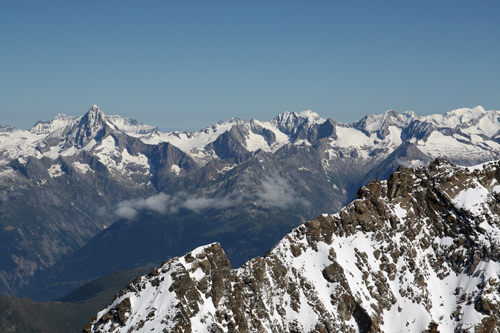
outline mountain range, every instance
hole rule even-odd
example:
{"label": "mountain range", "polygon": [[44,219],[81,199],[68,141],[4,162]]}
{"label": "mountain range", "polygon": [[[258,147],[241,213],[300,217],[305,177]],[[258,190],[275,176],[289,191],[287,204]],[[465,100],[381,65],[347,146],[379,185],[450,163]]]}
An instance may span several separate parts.
{"label": "mountain range", "polygon": [[119,270],[158,265],[166,259],[178,256],[204,244],[219,242],[234,267],[239,267],[252,258],[260,255],[300,223],[325,213],[335,213],[354,198],[359,188],[375,178],[386,179],[401,164],[411,167],[426,165],[439,156],[459,165],[468,166],[498,159],[500,152],[500,111],[486,111],[481,107],[459,109],[440,115],[420,117],[411,112],[397,113],[393,111],[367,116],[357,122],[345,124],[322,118],[312,111],[286,112],[268,121],[229,119],[199,131],[162,133],[158,129],[127,118],[106,115],[95,105],[81,117],[58,115],[51,121],[37,122],[29,131],[0,125],[0,265],[0,293],[42,300],[55,299],[83,284]]}
{"label": "mountain range", "polygon": [[264,255],[252,259],[234,270],[219,242],[202,246],[182,256],[168,260],[149,274],[137,278],[116,295],[112,303],[101,311],[85,328],[83,332],[160,332],[488,332],[498,331],[500,321],[500,164],[496,162],[470,168],[459,167],[443,159],[437,159],[428,166],[413,169],[402,166],[385,181],[374,180],[360,189],[354,200],[337,214],[325,214],[294,229]]}

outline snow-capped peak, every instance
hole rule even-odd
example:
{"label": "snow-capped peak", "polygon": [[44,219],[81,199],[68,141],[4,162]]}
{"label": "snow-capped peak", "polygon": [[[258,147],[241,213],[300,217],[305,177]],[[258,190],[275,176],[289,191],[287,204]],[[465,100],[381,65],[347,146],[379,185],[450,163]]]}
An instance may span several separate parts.
{"label": "snow-capped peak", "polygon": [[439,127],[443,127],[454,128],[459,125],[467,123],[484,115],[486,112],[482,106],[477,106],[473,108],[462,108],[454,110],[447,112],[444,115],[438,114],[431,115],[421,118],[434,124]]}
{"label": "snow-capped peak", "polygon": [[104,113],[98,106],[94,104],[85,115],[81,118],[80,123],[92,128],[99,128],[106,124],[112,127],[113,129],[118,130],[118,129],[113,123],[109,121]]}
{"label": "snow-capped peak", "polygon": [[[359,121],[353,124],[353,127],[358,129],[364,131],[369,134],[382,131],[386,131],[389,126],[393,126],[397,127],[401,129],[408,125],[415,118],[413,113],[406,113],[399,115],[395,110],[389,110],[381,114],[375,115],[371,114],[364,117]],[[384,137],[386,135],[381,135]]]}
{"label": "snow-capped peak", "polygon": [[119,128],[123,132],[130,135],[141,135],[150,134],[158,130],[159,132],[158,127],[144,124],[134,119],[123,117],[119,115],[107,115],[106,118]]}
{"label": "snow-capped peak", "polygon": [[325,122],[325,119],[321,118],[318,114],[312,111],[304,111],[299,113],[295,112],[291,112],[287,111],[279,115],[270,121],[270,123],[277,127],[281,131],[288,134],[295,128],[295,129],[305,124],[311,125],[318,124]]}
{"label": "snow-capped peak", "polygon": [[98,141],[105,136],[111,131],[119,131],[121,130],[110,121],[109,121],[101,109],[97,106],[93,105],[86,114],[78,118],[72,123],[65,127],[51,133],[44,141],[47,143],[54,139],[66,141],[65,142],[63,150],[73,147],[77,149],[82,148],[88,143]]}
{"label": "snow-capped peak", "polygon": [[69,116],[65,114],[57,114],[53,120],[47,121],[37,121],[34,126],[29,131],[34,134],[49,134],[61,128],[67,127],[67,126],[71,125],[77,121],[78,117],[73,116]]}
{"label": "snow-capped peak", "polygon": [[299,115],[306,118],[312,123],[323,123],[326,121],[325,119],[320,117],[316,112],[309,110],[304,110],[306,111],[299,112]]}
{"label": "snow-capped peak", "polygon": [[412,119],[417,118],[417,117],[414,111],[408,110],[409,111],[405,111],[401,113],[401,117],[402,116],[406,119]]}
{"label": "snow-capped peak", "polygon": [[476,107],[469,109],[471,108],[462,108],[450,111],[450,112],[445,113],[445,118],[459,117],[462,122],[465,122],[478,117],[479,117],[486,112],[482,106],[476,106]]}
{"label": "snow-capped peak", "polygon": [[94,104],[88,111],[86,114],[87,115],[89,115],[89,117],[97,117],[95,118],[101,117],[105,117],[104,113],[102,111],[98,106]]}
{"label": "snow-capped peak", "polygon": [[21,130],[15,127],[10,126],[5,124],[0,124],[0,133],[13,133],[11,132],[21,131]]}

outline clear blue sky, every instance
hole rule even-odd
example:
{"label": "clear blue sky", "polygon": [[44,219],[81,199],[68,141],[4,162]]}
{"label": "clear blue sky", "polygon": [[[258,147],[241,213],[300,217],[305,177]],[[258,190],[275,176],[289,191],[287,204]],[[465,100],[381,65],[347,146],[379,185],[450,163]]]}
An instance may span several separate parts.
{"label": "clear blue sky", "polygon": [[193,1],[0,1],[0,123],[28,129],[38,120],[51,120],[56,114],[83,115],[93,103],[99,105],[106,114],[120,114],[168,130],[200,129],[214,122],[234,117],[267,120],[284,111],[300,111],[310,109],[337,121],[352,122],[367,114],[378,114],[390,109],[398,111],[413,110],[419,115],[442,113],[457,108],[481,105],[488,109],[500,110],[500,0],[464,1]]}

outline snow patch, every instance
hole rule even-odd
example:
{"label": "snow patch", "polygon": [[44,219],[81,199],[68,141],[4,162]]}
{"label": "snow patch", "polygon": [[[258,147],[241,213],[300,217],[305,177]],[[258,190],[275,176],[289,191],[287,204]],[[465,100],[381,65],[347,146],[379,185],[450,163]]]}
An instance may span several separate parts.
{"label": "snow patch", "polygon": [[487,199],[489,194],[488,190],[481,186],[477,186],[476,188],[472,188],[466,189],[462,191],[452,200],[455,205],[459,208],[466,209],[470,211],[475,214],[480,214],[482,210],[482,205]]}
{"label": "snow patch", "polygon": [[88,172],[94,172],[88,164],[81,163],[77,161],[73,163],[73,167],[79,172],[83,174],[85,174]]}
{"label": "snow patch", "polygon": [[396,215],[397,215],[400,220],[401,221],[403,222],[406,217],[408,212],[404,209],[401,207],[401,203],[398,203],[398,204],[394,206],[394,211]]}
{"label": "snow patch", "polygon": [[176,174],[177,175],[181,172],[181,168],[177,165],[175,165],[175,164],[171,166],[170,171]]}
{"label": "snow patch", "polygon": [[62,176],[64,173],[61,168],[61,165],[59,164],[54,164],[56,165],[52,165],[47,171],[48,171],[51,178],[54,178]]}

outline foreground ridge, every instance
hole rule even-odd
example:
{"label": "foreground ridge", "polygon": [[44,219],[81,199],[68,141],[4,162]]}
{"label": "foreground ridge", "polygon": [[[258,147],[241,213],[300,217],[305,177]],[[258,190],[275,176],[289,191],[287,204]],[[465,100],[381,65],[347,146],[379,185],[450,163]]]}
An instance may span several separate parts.
{"label": "foreground ridge", "polygon": [[375,180],[360,189],[355,200],[335,215],[325,214],[294,229],[263,257],[254,258],[238,269],[233,269],[219,243],[200,247],[184,256],[168,260],[148,275],[137,278],[115,296],[113,303],[104,309],[84,328],[84,332],[131,332],[135,331],[176,332],[376,332],[465,331],[471,329],[481,332],[492,332],[500,323],[500,227],[499,223],[500,171],[498,161],[473,168],[463,168],[438,158],[428,166],[415,169],[401,167],[386,181]]}

